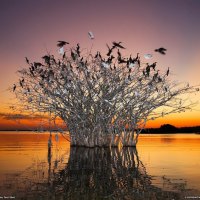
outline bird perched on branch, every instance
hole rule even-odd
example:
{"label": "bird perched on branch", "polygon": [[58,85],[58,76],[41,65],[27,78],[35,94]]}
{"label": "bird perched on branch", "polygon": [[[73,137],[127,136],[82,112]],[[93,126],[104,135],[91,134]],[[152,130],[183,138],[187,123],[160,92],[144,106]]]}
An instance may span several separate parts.
{"label": "bird perched on branch", "polygon": [[16,84],[14,84],[13,87],[13,93],[16,89]]}
{"label": "bird perched on branch", "polygon": [[149,66],[152,68],[153,68],[154,72],[155,70],[155,69],[157,62],[155,62]]}
{"label": "bird perched on branch", "polygon": [[166,73],[167,77],[169,74],[169,66],[168,69]]}
{"label": "bird perched on branch", "polygon": [[65,45],[68,44],[69,44],[69,42],[63,41],[58,41],[57,46],[61,48]]}
{"label": "bird perched on branch", "polygon": [[102,57],[99,51],[98,50],[95,56],[95,58],[99,58],[102,59]]}
{"label": "bird perched on branch", "polygon": [[31,64],[30,63],[27,57],[25,57],[27,64]]}
{"label": "bird perched on branch", "polygon": [[76,59],[76,55],[71,49],[71,56],[74,62]]}
{"label": "bird perched on branch", "polygon": [[38,67],[44,66],[39,62],[34,62],[34,66],[37,70],[37,66]]}
{"label": "bird perched on branch", "polygon": [[150,70],[150,64],[149,66],[147,62],[146,73],[149,78]]}
{"label": "bird perched on branch", "polygon": [[121,43],[123,42],[120,42],[116,43],[118,42],[113,42],[113,47],[111,48],[119,48],[124,49],[126,48],[122,46]]}
{"label": "bird perched on branch", "polygon": [[112,55],[107,59],[107,63],[111,64],[113,59],[116,58]]}
{"label": "bird perched on branch", "polygon": [[162,47],[154,50],[156,51],[154,52],[157,52],[164,55],[166,54],[167,49],[166,49]]}
{"label": "bird perched on branch", "polygon": [[50,56],[48,55],[46,55],[41,58],[44,59],[45,63],[49,65],[50,65]]}
{"label": "bird perched on branch", "polygon": [[80,47],[79,42],[76,47],[76,52],[78,56],[79,58],[80,56]]}
{"label": "bird perched on branch", "polygon": [[118,64],[127,63],[127,60],[122,58],[123,57],[118,57]]}
{"label": "bird perched on branch", "polygon": [[23,89],[23,84],[22,80],[19,80],[20,85]]}
{"label": "bird perched on branch", "polygon": [[105,55],[110,56],[114,48],[114,47],[111,48],[107,45],[109,44],[106,44],[108,49],[108,53]]}

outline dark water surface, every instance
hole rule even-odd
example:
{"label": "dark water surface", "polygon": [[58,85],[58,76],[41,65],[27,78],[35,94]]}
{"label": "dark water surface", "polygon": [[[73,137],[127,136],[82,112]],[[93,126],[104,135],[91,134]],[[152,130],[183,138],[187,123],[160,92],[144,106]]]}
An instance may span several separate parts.
{"label": "dark water surface", "polygon": [[133,148],[70,148],[70,144],[61,135],[57,143],[54,137],[51,154],[48,154],[47,142],[48,140],[48,133],[19,132],[0,132],[0,199],[7,198],[14,199],[78,199],[82,200],[103,199],[161,199],[200,199],[200,135],[190,134],[160,135],[156,134],[150,135],[141,135],[137,149]]}

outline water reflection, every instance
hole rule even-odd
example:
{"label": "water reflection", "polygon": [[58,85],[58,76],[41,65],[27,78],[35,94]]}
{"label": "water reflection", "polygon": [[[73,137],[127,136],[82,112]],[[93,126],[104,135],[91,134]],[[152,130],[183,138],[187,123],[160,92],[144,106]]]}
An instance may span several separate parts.
{"label": "water reflection", "polygon": [[169,137],[164,137],[160,139],[162,140],[161,141],[165,143],[171,143],[175,141],[176,139],[177,138]]}
{"label": "water reflection", "polygon": [[[74,147],[70,149],[70,156],[68,162],[61,168],[59,168],[59,162],[61,162],[62,157],[52,160],[51,152],[48,153],[48,162],[37,163],[37,166],[31,167],[23,173],[14,175],[7,177],[4,187],[12,190],[12,195],[14,195],[18,198],[29,199],[79,199],[83,200],[94,199],[168,199],[180,199],[180,194],[176,192],[164,191],[157,187],[153,186],[151,181],[152,177],[147,174],[144,164],[141,161],[135,148],[124,148],[120,149],[116,148],[76,148]],[[31,174],[33,178],[29,178]]]}

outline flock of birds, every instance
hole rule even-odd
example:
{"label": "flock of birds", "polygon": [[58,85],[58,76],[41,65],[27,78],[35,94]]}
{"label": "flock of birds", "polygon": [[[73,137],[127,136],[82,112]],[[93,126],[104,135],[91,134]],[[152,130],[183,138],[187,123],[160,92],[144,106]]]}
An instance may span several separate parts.
{"label": "flock of birds", "polygon": [[[105,68],[111,68],[112,71],[112,69],[110,65],[115,57],[112,54],[115,49],[117,49],[117,58],[118,64],[126,64],[128,69],[131,73],[131,69],[136,66],[140,66],[140,60],[139,53],[136,54],[138,55],[134,58],[131,57],[124,59],[121,54],[120,49],[126,49],[124,48],[126,47],[122,46],[122,42],[117,42],[113,41],[111,48],[107,43],[108,52],[105,54],[109,57],[107,59],[103,59],[99,51],[98,50],[94,58],[100,58],[101,62],[101,66]],[[38,69],[38,67],[44,66],[42,63],[38,62],[30,63],[30,62],[26,56],[26,61],[29,66],[30,64],[29,70],[31,75],[34,76],[34,71]],[[69,42],[61,40],[57,42],[57,47],[59,47],[59,51],[57,52],[62,55],[63,59],[66,57],[64,49],[64,46],[69,44]],[[80,46],[78,43],[74,52],[71,48],[71,57],[74,62],[76,60],[76,56],[80,57]],[[151,67],[155,72],[156,63],[158,62],[154,62],[154,63],[150,65],[148,63],[144,72],[143,70],[143,74],[146,76],[149,76]],[[56,62],[57,61],[53,57],[49,55],[46,55],[42,57],[42,58],[47,65],[48,66],[52,65],[51,64],[51,63],[52,58],[55,64]],[[162,47],[155,49],[154,51],[163,55],[165,55],[167,50],[167,49],[166,49]],[[158,70],[157,73],[155,73],[153,77],[154,81],[157,77],[159,82],[163,80],[158,76]],[[92,40],[95,38],[93,33],[90,30],[88,33],[89,38]],[[24,85],[24,78],[21,79],[23,80],[19,80],[19,84],[22,89]],[[145,54],[144,57],[146,59],[150,59],[152,58],[152,54]],[[40,75],[41,73],[41,78],[44,80],[46,78],[42,72],[43,72],[42,68],[39,72]],[[87,61],[83,62],[83,56],[80,60],[80,64],[81,63],[86,66],[87,65]],[[15,83],[13,86],[13,91],[14,93],[17,87]],[[54,71],[50,70],[48,75],[53,75]],[[166,74],[168,77],[169,73],[169,67]],[[113,69],[116,69],[116,66],[114,65]],[[130,75],[129,74],[128,79],[130,79]],[[30,92],[30,90],[28,87],[28,91]]]}

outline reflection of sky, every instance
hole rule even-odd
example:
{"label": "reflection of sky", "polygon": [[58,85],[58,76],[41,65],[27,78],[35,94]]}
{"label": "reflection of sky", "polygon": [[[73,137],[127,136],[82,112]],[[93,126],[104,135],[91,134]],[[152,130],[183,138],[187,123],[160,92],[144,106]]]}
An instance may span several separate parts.
{"label": "reflection of sky", "polygon": [[[166,134],[162,135],[158,134],[153,135],[150,134],[146,135],[141,135],[139,140],[137,149],[139,154],[140,158],[145,165],[148,173],[153,176],[160,177],[165,176],[166,178],[170,178],[176,180],[173,182],[178,182],[181,180],[187,180],[187,188],[200,190],[200,184],[199,180],[200,176],[199,172],[197,171],[200,164],[200,156],[199,158],[200,148],[199,144],[200,140],[200,136],[196,134],[175,134],[177,135]],[[163,186],[160,182],[156,182],[156,179],[152,181],[155,182],[161,187]],[[168,140],[171,140],[170,144]]]}
{"label": "reflection of sky", "polygon": [[[0,95],[1,111],[6,111],[6,103],[10,101],[10,94],[4,91],[16,80],[16,70],[25,65],[24,58],[26,56],[34,60],[40,60],[41,56],[48,50],[55,54],[57,50],[55,45],[57,40],[67,40],[74,46],[78,41],[83,48],[91,48],[92,42],[88,39],[87,32],[91,29],[96,37],[94,41],[93,50],[106,51],[105,43],[110,43],[114,40],[118,41],[122,41],[127,48],[125,54],[129,55],[131,51],[135,55],[138,51],[142,54],[147,53],[153,53],[152,63],[155,60],[159,62],[161,69],[166,70],[169,66],[176,76],[174,77],[184,81],[188,81],[192,84],[199,84],[199,78],[200,68],[198,62],[200,51],[200,28],[199,24],[200,12],[200,1],[194,0],[177,0],[161,1],[157,0],[147,1],[142,0],[138,1],[132,0],[118,1],[90,1],[92,0],[82,1],[78,0],[72,1],[60,0],[55,2],[51,0],[29,1],[23,0],[19,1],[1,0],[0,5],[0,65],[1,71],[0,78],[1,82],[0,87]],[[166,56],[156,54],[152,51],[159,46],[165,46],[168,50]],[[193,112],[193,114],[185,115],[181,115],[185,123],[189,120],[200,117],[200,112]],[[195,124],[200,124],[198,120]],[[194,97],[198,99],[199,95]]]}

